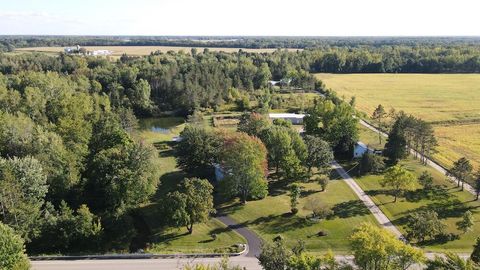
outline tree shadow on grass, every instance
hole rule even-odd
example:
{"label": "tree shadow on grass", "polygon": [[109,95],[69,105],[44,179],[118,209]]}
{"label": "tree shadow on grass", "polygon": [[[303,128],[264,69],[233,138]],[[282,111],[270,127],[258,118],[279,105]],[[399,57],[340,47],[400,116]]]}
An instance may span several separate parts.
{"label": "tree shadow on grass", "polygon": [[160,198],[168,193],[168,192],[176,190],[177,186],[186,176],[186,174],[182,171],[172,171],[174,172],[170,172],[163,174],[160,178],[160,182],[155,195],[154,194],[154,199],[156,199]]}
{"label": "tree shadow on grass", "polygon": [[392,191],[391,190],[383,189],[377,189],[375,190],[366,190],[365,193],[369,196],[386,195],[392,195]]}
{"label": "tree shadow on grass", "polygon": [[154,240],[158,243],[165,243],[167,244],[179,238],[189,235],[189,233],[187,232],[183,233],[179,233],[171,232],[173,233],[169,233],[158,235],[156,235]]}
{"label": "tree shadow on grass", "polygon": [[421,242],[418,242],[415,244],[421,247],[444,244],[450,241],[458,240],[460,237],[460,235],[452,233],[446,233],[448,234],[443,234],[438,236],[433,239],[425,240]]}
{"label": "tree shadow on grass", "polygon": [[335,205],[332,209],[334,214],[333,213],[332,217],[347,218],[357,216],[362,216],[367,215],[370,213],[369,211],[361,200],[351,200],[349,201],[340,203]]}
{"label": "tree shadow on grass", "polygon": [[300,194],[300,197],[307,197],[311,195],[322,191],[311,189],[309,190],[302,190]]}
{"label": "tree shadow on grass", "polygon": [[446,189],[440,186],[435,186],[430,189],[417,189],[413,191],[407,191],[405,194],[405,199],[409,202],[418,202],[425,199],[432,200],[439,199],[446,200],[450,199],[453,195]]}
{"label": "tree shadow on grass", "polygon": [[208,239],[199,241],[197,242],[199,243],[204,243],[202,244],[206,243],[209,243],[214,241],[216,239],[213,238]]}
{"label": "tree shadow on grass", "polygon": [[288,182],[287,182],[283,180],[272,180],[268,182],[269,195],[274,197],[277,196],[285,194],[288,192]]}
{"label": "tree shadow on grass", "polygon": [[289,231],[296,230],[311,226],[317,223],[312,222],[305,218],[296,216],[287,217],[281,216],[276,216],[269,221],[262,224],[261,229],[263,231],[270,234],[276,234],[283,233]]}
{"label": "tree shadow on grass", "polygon": [[467,211],[474,211],[480,206],[470,206],[461,201],[457,199],[450,199],[452,200],[434,202],[422,207],[418,208],[417,211],[426,210],[432,210],[438,213],[439,218],[443,219],[453,217],[460,217]]}

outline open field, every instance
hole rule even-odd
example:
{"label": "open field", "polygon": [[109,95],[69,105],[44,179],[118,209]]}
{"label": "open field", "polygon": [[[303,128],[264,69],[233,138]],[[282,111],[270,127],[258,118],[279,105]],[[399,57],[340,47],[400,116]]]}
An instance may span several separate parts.
{"label": "open field", "polygon": [[[173,51],[177,52],[182,51],[189,53],[193,47],[184,47],[162,46],[86,46],[82,47],[89,51],[98,50],[109,50],[113,52],[111,56],[120,56],[126,53],[127,55],[138,56],[148,55],[152,52],[159,51],[164,52]],[[32,47],[28,48],[20,48],[15,51],[22,52],[35,52],[56,53],[63,52],[65,47]],[[257,49],[235,48],[207,48],[211,51],[236,52],[242,50],[247,52],[262,53],[270,53],[275,51],[277,49]],[[196,47],[197,51],[201,52],[205,48]],[[291,51],[295,51],[298,49],[287,49]]]}
{"label": "open field", "polygon": [[437,148],[438,152],[433,155],[434,159],[442,164],[447,165],[453,164],[453,162],[464,156],[470,159],[470,161],[475,168],[480,168],[480,123],[475,124],[455,125],[439,125],[435,126],[435,131],[439,145]]}
{"label": "open field", "polygon": [[[396,203],[393,203],[393,197],[389,195],[387,190],[380,185],[379,181],[384,175],[371,175],[360,177],[355,177],[358,183],[372,199],[400,230],[404,233],[405,218],[411,213],[423,209],[432,209],[438,212],[441,219],[447,226],[447,231],[458,235],[459,239],[446,242],[438,242],[424,243],[425,250],[438,251],[470,252],[477,236],[480,234],[480,202],[473,200],[475,196],[465,191],[460,191],[455,184],[445,179],[443,175],[429,166],[424,166],[410,156],[408,159],[400,161],[400,164],[404,166],[418,176],[425,170],[432,174],[434,178],[435,189],[429,192],[424,192],[419,184],[416,191],[406,192],[406,196],[400,197]],[[467,210],[473,211],[476,221],[474,226],[474,230],[464,234],[456,229],[456,222],[460,220],[462,214]],[[363,127],[360,133],[360,140],[366,142],[373,140],[377,134]]]}
{"label": "open field", "polygon": [[[320,186],[316,183],[302,183],[303,190],[299,205],[299,212],[293,217],[290,213],[290,201],[289,192],[283,189],[271,188],[270,195],[262,200],[249,202],[245,205],[238,204],[228,205],[223,210],[238,222],[247,226],[254,231],[265,240],[270,240],[279,235],[283,237],[287,245],[291,247],[295,245],[298,240],[303,240],[309,252],[318,253],[326,252],[329,248],[339,254],[348,252],[349,248],[348,238],[356,226],[363,222],[370,222],[376,224],[376,221],[371,213],[342,180],[332,180],[326,190],[322,192]],[[310,213],[302,208],[308,198],[317,198],[336,212],[332,217],[315,222],[306,218]],[[328,236],[317,236],[320,231],[326,232]]]}
{"label": "open field", "polygon": [[397,111],[402,110],[430,122],[449,121],[480,120],[480,74],[316,74],[316,77],[323,81],[327,87],[333,89],[340,97],[344,95],[348,101],[351,96],[356,96],[356,108],[370,115],[378,104],[382,104],[387,109],[394,107]]}
{"label": "open field", "polygon": [[467,157],[476,168],[480,168],[480,74],[315,74],[320,79],[329,87],[348,100],[352,96],[356,96],[357,108],[369,116],[377,105],[381,104],[388,110],[393,106],[397,111],[402,110],[433,123],[439,144],[438,151],[433,157],[437,162],[449,168],[454,161],[463,156]]}

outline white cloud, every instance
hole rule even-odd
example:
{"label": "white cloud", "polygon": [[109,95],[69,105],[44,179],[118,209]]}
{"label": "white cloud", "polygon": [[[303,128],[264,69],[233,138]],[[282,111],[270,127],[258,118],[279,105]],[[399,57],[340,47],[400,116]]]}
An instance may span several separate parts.
{"label": "white cloud", "polygon": [[81,5],[70,1],[50,0],[46,6],[43,1],[27,0],[18,1],[34,1],[37,5],[25,4],[23,8],[14,4],[0,12],[0,34],[59,34],[150,35],[299,35],[319,36],[380,35],[480,35],[480,17],[476,14],[480,7],[478,0],[439,0],[435,1],[423,0],[301,0],[201,0],[135,0],[104,0],[100,1],[84,0]]}
{"label": "white cloud", "polygon": [[21,12],[14,11],[9,12],[0,12],[0,19],[18,21],[27,21],[32,20],[39,21],[43,23],[60,23],[79,24],[83,24],[82,21],[74,18],[70,18],[61,16],[53,15],[47,12],[19,11]]}

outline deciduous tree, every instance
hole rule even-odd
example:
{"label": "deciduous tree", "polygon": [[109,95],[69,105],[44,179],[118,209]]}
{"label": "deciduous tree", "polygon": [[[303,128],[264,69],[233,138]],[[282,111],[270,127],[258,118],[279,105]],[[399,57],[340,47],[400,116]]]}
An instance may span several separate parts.
{"label": "deciduous tree", "polygon": [[421,175],[418,178],[418,182],[422,185],[425,190],[428,190],[432,188],[433,184],[433,178],[432,174],[427,171],[423,171]]}
{"label": "deciduous tree", "polygon": [[432,210],[421,211],[412,213],[408,218],[407,227],[406,226],[407,234],[408,238],[422,242],[426,239],[434,239],[438,236],[444,233],[445,226],[440,220],[437,213]]}
{"label": "deciduous tree", "polygon": [[450,252],[446,252],[445,256],[437,256],[432,260],[427,260],[427,266],[426,270],[454,270],[452,269],[459,270],[475,270],[479,267],[475,265],[472,260],[469,259],[465,260],[458,255]]}
{"label": "deciduous tree", "polygon": [[27,257],[25,253],[24,241],[20,236],[16,234],[14,230],[6,225],[0,222],[0,269],[11,270],[9,269],[22,270],[27,270],[31,267]]}
{"label": "deciduous tree", "polygon": [[297,184],[292,184],[290,187],[290,202],[291,210],[292,214],[296,214],[298,212],[298,208],[297,208],[299,201],[298,203],[299,196],[300,198],[301,189],[299,185]]}
{"label": "deciduous tree", "polygon": [[222,145],[222,137],[209,130],[208,130],[203,127],[192,125],[187,125],[180,135],[181,139],[176,147],[178,163],[179,167],[192,174],[202,177],[207,177],[212,175],[213,171],[213,165],[218,162],[218,155]]}
{"label": "deciduous tree", "polygon": [[392,189],[394,196],[394,202],[397,202],[397,197],[402,194],[406,190],[413,190],[415,187],[416,178],[411,172],[399,165],[396,165],[391,167],[386,170],[385,174],[380,183],[384,187],[388,187]]}
{"label": "deciduous tree", "polygon": [[255,199],[264,198],[268,193],[266,180],[267,168],[267,152],[265,146],[258,138],[252,137],[244,133],[236,133],[232,134],[227,134],[220,155],[220,163],[225,173],[225,177],[220,184],[224,195],[230,196],[239,196],[244,204],[249,199]]}
{"label": "deciduous tree", "polygon": [[468,231],[472,230],[472,228],[475,222],[475,221],[474,217],[472,213],[473,212],[467,211],[462,215],[462,220],[460,220],[457,224],[457,228],[463,232],[464,233],[466,233]]}
{"label": "deciduous tree", "polygon": [[425,258],[423,252],[421,250],[404,243],[396,238],[393,234],[385,230],[371,224],[364,223],[355,229],[355,231],[349,239],[355,262],[360,269],[369,270],[402,269],[407,269],[414,264],[423,262]]}
{"label": "deciduous tree", "polygon": [[333,160],[333,152],[329,144],[325,141],[315,136],[309,135],[304,136],[305,145],[307,146],[307,152],[306,165],[310,174],[312,167],[316,167],[322,172],[329,168],[330,164]]}
{"label": "deciduous tree", "polygon": [[197,223],[205,222],[215,211],[213,204],[213,187],[207,179],[187,178],[179,185],[179,190],[168,194],[165,203],[167,206],[169,214],[172,223],[177,226],[185,226],[190,234],[193,232],[193,225]]}

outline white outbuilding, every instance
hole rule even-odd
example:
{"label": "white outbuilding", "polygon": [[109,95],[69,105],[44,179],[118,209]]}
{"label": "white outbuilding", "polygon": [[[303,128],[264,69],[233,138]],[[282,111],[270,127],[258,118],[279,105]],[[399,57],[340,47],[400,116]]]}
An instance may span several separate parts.
{"label": "white outbuilding", "polygon": [[305,116],[305,114],[286,113],[269,113],[269,118],[273,120],[277,119],[281,119],[289,121],[293,124],[298,125],[303,124],[303,119]]}

